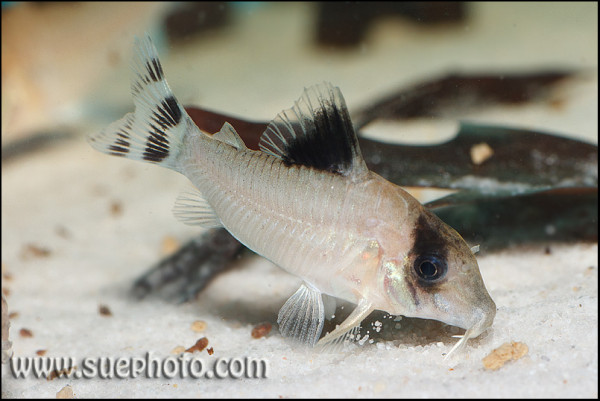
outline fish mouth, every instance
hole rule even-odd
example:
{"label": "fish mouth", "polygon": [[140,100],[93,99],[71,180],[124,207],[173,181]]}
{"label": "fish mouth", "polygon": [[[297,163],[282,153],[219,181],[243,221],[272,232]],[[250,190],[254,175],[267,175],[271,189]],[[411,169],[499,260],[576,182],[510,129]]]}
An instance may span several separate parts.
{"label": "fish mouth", "polygon": [[496,311],[495,307],[488,310],[487,313],[481,309],[477,309],[475,313],[479,318],[471,327],[467,328],[465,334],[462,336],[452,336],[455,337],[460,337],[460,339],[453,347],[444,358],[445,359],[449,358],[454,353],[463,349],[469,339],[478,337],[481,334],[491,326],[495,317]]}

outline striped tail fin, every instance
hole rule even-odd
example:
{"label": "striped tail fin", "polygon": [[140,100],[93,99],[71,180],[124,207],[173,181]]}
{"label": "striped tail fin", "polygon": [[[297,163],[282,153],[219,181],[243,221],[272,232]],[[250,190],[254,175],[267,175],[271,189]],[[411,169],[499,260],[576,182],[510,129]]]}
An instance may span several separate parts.
{"label": "striped tail fin", "polygon": [[182,150],[185,137],[191,132],[201,133],[186,112],[176,99],[167,83],[155,47],[147,34],[143,40],[136,38],[135,43],[135,54],[132,61],[131,88],[135,107],[135,111],[127,114],[121,119],[113,123],[101,132],[88,136],[88,141],[95,149],[107,154],[124,157],[135,160],[141,160],[163,166],[181,172],[179,157]]}

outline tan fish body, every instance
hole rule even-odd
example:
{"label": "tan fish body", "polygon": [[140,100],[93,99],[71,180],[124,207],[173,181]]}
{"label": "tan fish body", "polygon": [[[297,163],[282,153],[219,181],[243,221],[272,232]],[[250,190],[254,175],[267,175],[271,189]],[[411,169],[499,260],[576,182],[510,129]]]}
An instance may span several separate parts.
{"label": "tan fish body", "polygon": [[436,319],[468,330],[457,346],[480,334],[492,324],[496,308],[485,287],[474,255],[459,234],[426,209],[404,190],[368,170],[360,153],[356,136],[340,91],[327,83],[309,88],[291,109],[283,111],[271,123],[261,138],[261,151],[249,150],[229,123],[213,136],[199,130],[176,100],[166,82],[155,50],[149,38],[137,42],[132,88],[136,110],[89,139],[92,146],[106,153],[159,164],[185,174],[199,191],[180,195],[174,210],[177,217],[184,222],[209,227],[223,226],[247,247],[304,280],[304,284],[282,307],[278,320],[282,334],[315,345],[320,338],[325,316],[322,294],[327,294],[359,305],[340,326],[320,340],[321,344],[333,343],[345,338],[375,308],[398,315]]}

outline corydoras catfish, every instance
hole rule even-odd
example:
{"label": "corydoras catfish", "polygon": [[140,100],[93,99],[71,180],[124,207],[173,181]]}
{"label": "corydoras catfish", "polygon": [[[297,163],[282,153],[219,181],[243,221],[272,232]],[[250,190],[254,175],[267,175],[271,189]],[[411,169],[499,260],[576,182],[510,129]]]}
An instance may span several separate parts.
{"label": "corydoras catfish", "polygon": [[[214,135],[200,130],[174,96],[166,81],[155,49],[150,38],[136,39],[136,50],[132,64],[132,88],[135,110],[89,139],[90,144],[101,152],[160,165],[184,174],[198,191],[180,195],[173,212],[184,223],[206,227],[224,227],[244,245],[291,273],[303,279],[303,283],[281,308],[278,319],[281,334],[311,345],[336,343],[351,336],[363,319],[376,309],[395,315],[434,319],[466,329],[466,333],[452,351],[491,327],[497,308],[485,288],[475,256],[461,236],[402,189],[369,170],[362,158],[354,128],[340,90],[327,83],[309,87],[293,107],[280,113],[269,125],[260,140],[260,151],[249,150],[231,125],[227,123]],[[325,317],[323,293],[358,304],[343,323],[320,339]]]}

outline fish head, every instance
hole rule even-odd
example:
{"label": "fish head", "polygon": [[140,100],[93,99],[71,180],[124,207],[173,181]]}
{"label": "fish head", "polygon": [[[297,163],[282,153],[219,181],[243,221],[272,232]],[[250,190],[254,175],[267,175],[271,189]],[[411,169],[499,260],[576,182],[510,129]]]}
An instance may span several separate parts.
{"label": "fish head", "polygon": [[476,337],[492,325],[496,312],[496,306],[489,294],[481,276],[475,255],[460,235],[436,216],[421,206],[415,214],[415,223],[410,236],[411,247],[409,251],[399,255],[386,255],[382,261],[384,290],[389,304],[390,313],[399,314],[411,317],[428,318],[466,329],[468,338]]}

